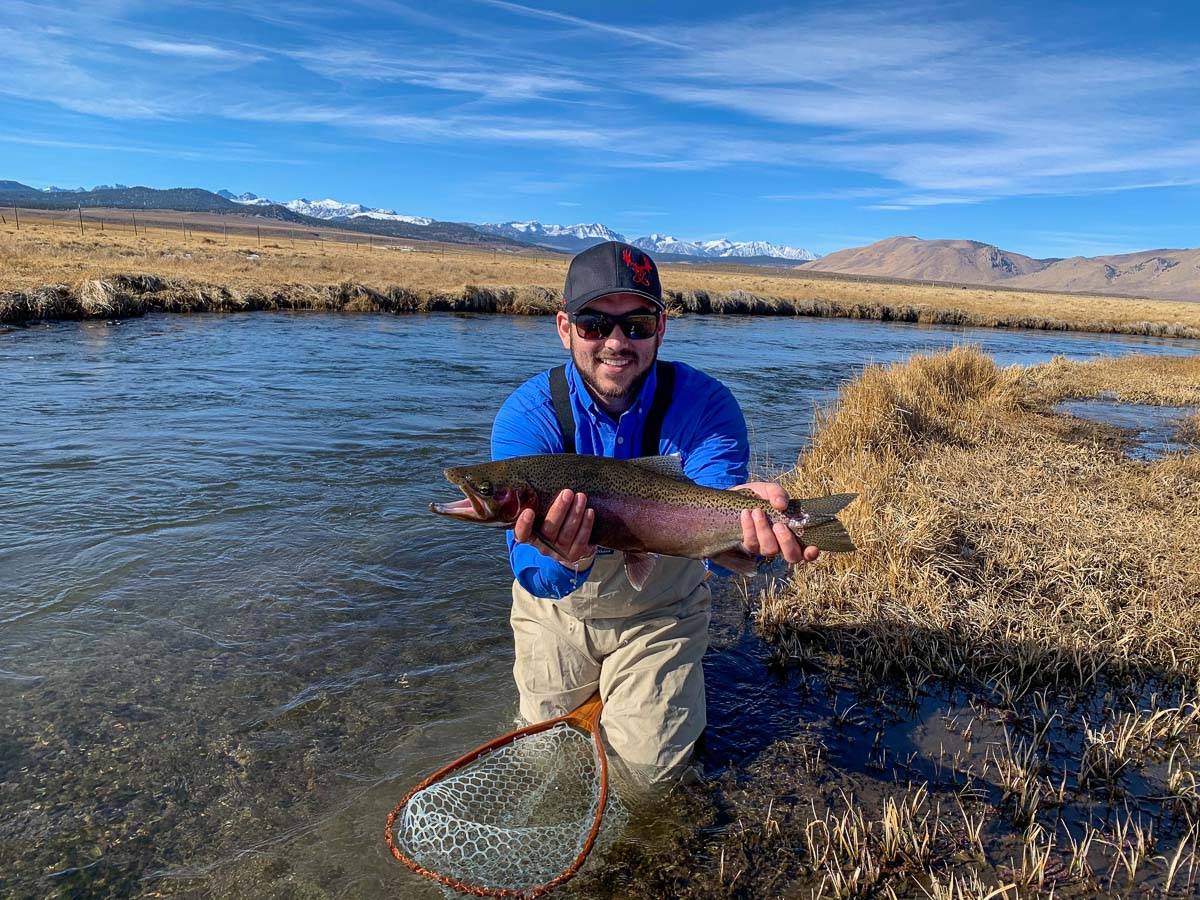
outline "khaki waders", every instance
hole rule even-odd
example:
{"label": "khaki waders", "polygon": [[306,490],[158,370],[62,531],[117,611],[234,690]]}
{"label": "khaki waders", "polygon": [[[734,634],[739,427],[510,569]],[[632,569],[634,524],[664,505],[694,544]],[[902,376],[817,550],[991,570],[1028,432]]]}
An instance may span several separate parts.
{"label": "khaki waders", "polygon": [[706,721],[702,659],[708,643],[711,597],[702,563],[693,560],[661,556],[642,591],[634,591],[624,573],[622,552],[599,553],[587,580],[562,600],[536,597],[514,581],[511,619],[516,651],[514,674],[520,697],[520,714],[530,722],[540,722],[574,709],[598,689],[604,706],[600,729],[607,747],[626,769],[646,782],[662,782],[677,779],[686,767]]}

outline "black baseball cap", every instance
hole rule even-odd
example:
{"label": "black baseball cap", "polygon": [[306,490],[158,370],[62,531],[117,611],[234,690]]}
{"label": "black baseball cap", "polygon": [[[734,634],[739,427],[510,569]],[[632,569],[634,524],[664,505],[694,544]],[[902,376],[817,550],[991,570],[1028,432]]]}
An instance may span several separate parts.
{"label": "black baseball cap", "polygon": [[594,300],[606,295],[617,293],[632,293],[649,300],[660,310],[664,308],[658,271],[654,261],[645,252],[634,246],[620,242],[608,241],[594,246],[576,255],[570,263],[564,290],[564,310],[569,313],[575,313]]}

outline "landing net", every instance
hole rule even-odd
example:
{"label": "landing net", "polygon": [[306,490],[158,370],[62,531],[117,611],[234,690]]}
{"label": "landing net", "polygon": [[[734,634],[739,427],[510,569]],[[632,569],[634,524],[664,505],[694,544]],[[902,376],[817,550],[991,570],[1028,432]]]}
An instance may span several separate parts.
{"label": "landing net", "polygon": [[574,875],[595,844],[608,801],[607,765],[598,736],[577,726],[595,726],[574,714],[505,736],[460,759],[418,786],[393,812],[388,821],[388,842],[394,855],[414,871],[461,892],[484,896],[536,897]]}

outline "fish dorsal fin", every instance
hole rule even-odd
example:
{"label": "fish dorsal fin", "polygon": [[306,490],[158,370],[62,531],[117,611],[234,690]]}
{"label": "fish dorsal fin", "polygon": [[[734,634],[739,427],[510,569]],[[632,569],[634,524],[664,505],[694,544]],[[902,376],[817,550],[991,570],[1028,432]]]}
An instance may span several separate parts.
{"label": "fish dorsal fin", "polygon": [[632,464],[659,475],[681,481],[691,483],[691,479],[684,473],[681,454],[672,454],[670,455],[649,456],[634,458],[627,461]]}

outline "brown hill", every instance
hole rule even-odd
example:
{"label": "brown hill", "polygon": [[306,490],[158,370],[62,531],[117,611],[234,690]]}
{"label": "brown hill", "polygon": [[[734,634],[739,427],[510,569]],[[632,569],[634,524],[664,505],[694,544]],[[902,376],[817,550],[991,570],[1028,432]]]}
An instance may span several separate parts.
{"label": "brown hill", "polygon": [[1162,249],[1093,258],[1075,257],[1058,261],[1042,270],[1013,278],[1005,284],[1030,289],[1098,293],[1115,293],[1161,299],[1200,300],[1200,249]]}
{"label": "brown hill", "polygon": [[967,240],[924,240],[910,236],[900,236],[879,241],[864,247],[842,250],[802,265],[800,269],[933,281],[978,284],[991,284],[1043,269],[1048,262],[1005,251],[991,245]]}
{"label": "brown hill", "polygon": [[1002,250],[992,245],[966,240],[923,240],[909,235],[879,241],[864,247],[840,251],[797,267],[804,270],[967,284],[992,285],[1036,290],[1130,295],[1158,299],[1200,301],[1200,250],[1152,250],[1114,256],[1040,260]]}

